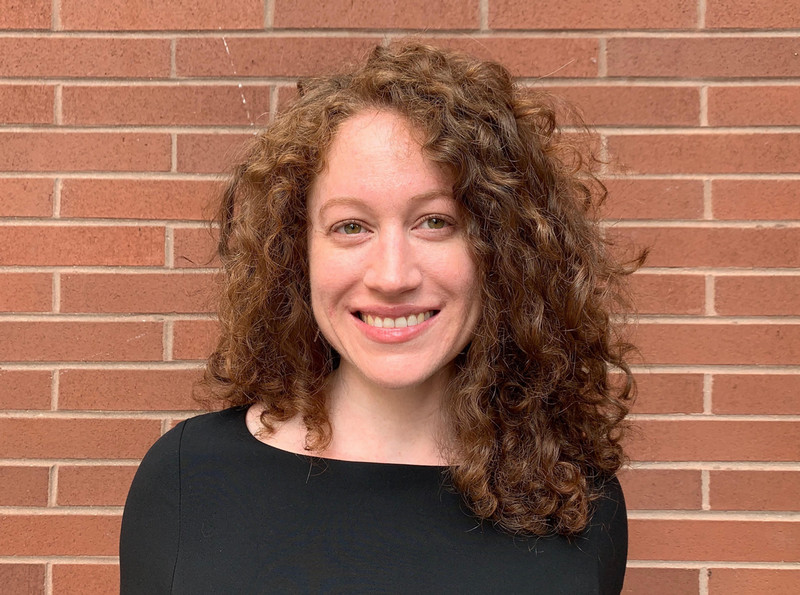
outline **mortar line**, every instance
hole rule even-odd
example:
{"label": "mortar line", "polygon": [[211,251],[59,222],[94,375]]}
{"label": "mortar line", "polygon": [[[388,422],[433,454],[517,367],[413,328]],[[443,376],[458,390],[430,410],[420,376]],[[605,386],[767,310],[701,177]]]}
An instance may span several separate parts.
{"label": "mortar line", "polygon": [[55,507],[57,504],[57,492],[58,470],[58,465],[51,465],[48,471],[48,498],[47,507]]}
{"label": "mortar line", "polygon": [[174,38],[170,40],[170,67],[169,78],[173,79],[177,78],[176,57],[177,41],[178,40]]}
{"label": "mortar line", "polygon": [[709,127],[708,116],[708,85],[702,85],[699,89],[700,111],[700,127]]}
{"label": "mortar line", "polygon": [[715,279],[713,275],[705,275],[705,314],[708,316],[716,316],[715,293]]}
{"label": "mortar line", "polygon": [[712,183],[711,179],[703,179],[703,220],[713,220],[713,206]]}
{"label": "mortar line", "polygon": [[706,4],[706,0],[698,0],[697,15],[697,29],[701,30],[705,28],[706,14],[707,7]]}
{"label": "mortar line", "polygon": [[478,8],[479,24],[479,31],[489,31],[489,0],[479,0]]}
{"label": "mortar line", "polygon": [[57,411],[58,409],[59,396],[60,386],[60,373],[59,369],[54,369],[51,375],[51,394],[50,405],[51,411]]}
{"label": "mortar line", "polygon": [[53,190],[53,204],[52,217],[58,219],[61,215],[61,202],[62,184],[62,180],[59,176],[54,179]]}
{"label": "mortar line", "polygon": [[712,406],[712,398],[713,376],[712,374],[704,374],[703,381],[703,415],[710,415],[713,413]]}
{"label": "mortar line", "polygon": [[63,124],[63,84],[57,84],[54,88],[54,124],[58,126]]}
{"label": "mortar line", "polygon": [[709,595],[709,569],[706,567],[701,567],[699,570],[699,588],[698,595]]}
{"label": "mortar line", "polygon": [[52,300],[51,309],[53,313],[60,313],[61,291],[61,272],[54,272],[52,278],[51,290],[52,292]]}
{"label": "mortar line", "polygon": [[170,172],[177,173],[178,169],[178,150],[177,146],[178,142],[178,134],[173,132],[170,136],[171,140],[171,149],[170,158],[171,162],[170,167]]}
{"label": "mortar line", "polygon": [[278,85],[272,85],[270,91],[269,121],[270,123],[274,122],[277,115],[278,107],[279,94]]}
{"label": "mortar line", "polygon": [[706,511],[711,510],[710,501],[710,474],[709,470],[701,470],[701,504],[702,510]]}
{"label": "mortar line", "polygon": [[164,320],[162,340],[163,350],[163,361],[168,362],[173,361],[174,336],[174,322],[170,319]]}
{"label": "mortar line", "polygon": [[264,7],[264,20],[263,24],[265,30],[272,30],[274,22],[274,12],[275,4],[274,0],[265,0]]}
{"label": "mortar line", "polygon": [[53,595],[53,580],[52,571],[53,563],[48,560],[45,564],[45,574],[44,595]]}
{"label": "mortar line", "polygon": [[606,36],[598,39],[598,78],[606,78],[608,74],[607,40]]}
{"label": "mortar line", "polygon": [[170,270],[175,270],[174,261],[174,227],[170,225],[165,227],[165,267]]}
{"label": "mortar line", "polygon": [[53,31],[61,31],[60,14],[60,0],[52,0],[51,7],[51,27]]}

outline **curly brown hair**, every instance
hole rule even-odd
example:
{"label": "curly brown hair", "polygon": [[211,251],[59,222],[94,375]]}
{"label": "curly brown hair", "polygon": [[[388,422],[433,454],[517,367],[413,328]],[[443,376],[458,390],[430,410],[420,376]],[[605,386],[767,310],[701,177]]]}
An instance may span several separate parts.
{"label": "curly brown hair", "polygon": [[220,229],[219,251],[224,272],[220,312],[221,338],[207,365],[206,380],[227,405],[261,404],[266,428],[299,415],[306,427],[308,450],[324,450],[331,438],[323,386],[338,357],[321,335],[310,307],[306,200],[310,186],[323,167],[327,150],[341,122],[366,109],[390,110],[407,118],[421,133],[424,154],[453,174],[453,195],[467,214],[467,235],[481,283],[482,314],[470,345],[455,359],[456,373],[445,399],[446,416],[454,433],[451,479],[478,517],[492,520],[511,533],[574,534],[586,527],[593,502],[625,460],[620,443],[634,383],[625,356],[632,347],[620,338],[614,316],[624,292],[623,278],[640,264],[615,261],[596,221],[596,207],[606,192],[556,122],[554,105],[546,95],[518,88],[507,70],[498,64],[415,43],[375,48],[365,62],[347,73],[301,81],[297,100],[251,142],[224,195],[218,218]]}

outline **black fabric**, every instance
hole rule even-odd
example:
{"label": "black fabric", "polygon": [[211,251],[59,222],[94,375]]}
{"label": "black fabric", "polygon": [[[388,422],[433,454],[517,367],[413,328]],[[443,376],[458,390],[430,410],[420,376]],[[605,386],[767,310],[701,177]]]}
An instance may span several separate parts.
{"label": "black fabric", "polygon": [[570,540],[562,537],[520,538],[498,531],[491,523],[477,521],[467,513],[459,495],[446,485],[442,467],[353,462],[313,458],[283,451],[259,442],[247,430],[244,410],[232,409],[188,419],[163,436],[146,455],[133,481],[124,512],[120,549],[121,595],[145,594],[264,593],[481,593],[618,594],[622,587],[627,551],[627,523],[623,496],[616,478],[608,483],[586,532]]}

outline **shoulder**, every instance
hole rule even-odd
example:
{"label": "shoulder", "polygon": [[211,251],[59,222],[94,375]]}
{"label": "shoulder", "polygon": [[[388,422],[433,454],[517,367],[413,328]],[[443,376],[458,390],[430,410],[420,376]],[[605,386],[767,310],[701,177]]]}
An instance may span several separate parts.
{"label": "shoulder", "polygon": [[627,513],[623,492],[617,477],[612,477],[603,481],[600,487],[600,495],[593,503],[593,513],[585,533],[591,543],[598,565],[603,593],[618,593],[622,589],[627,559],[628,538]]}
{"label": "shoulder", "polygon": [[230,441],[237,420],[243,425],[243,413],[236,410],[224,411],[201,415],[181,422],[158,439],[144,457],[135,475],[128,494],[123,515],[120,539],[120,562],[121,592],[125,594],[168,592],[171,586],[180,537],[181,499],[182,478],[188,465],[221,441]]}

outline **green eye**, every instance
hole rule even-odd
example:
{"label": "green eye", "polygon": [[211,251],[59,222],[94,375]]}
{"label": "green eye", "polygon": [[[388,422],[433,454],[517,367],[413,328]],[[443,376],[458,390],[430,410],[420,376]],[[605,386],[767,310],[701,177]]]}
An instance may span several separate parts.
{"label": "green eye", "polygon": [[359,223],[351,222],[341,226],[345,234],[357,234],[362,231],[362,227]]}
{"label": "green eye", "polygon": [[427,220],[427,227],[431,229],[441,229],[447,224],[445,220],[441,218],[436,217],[432,217]]}

